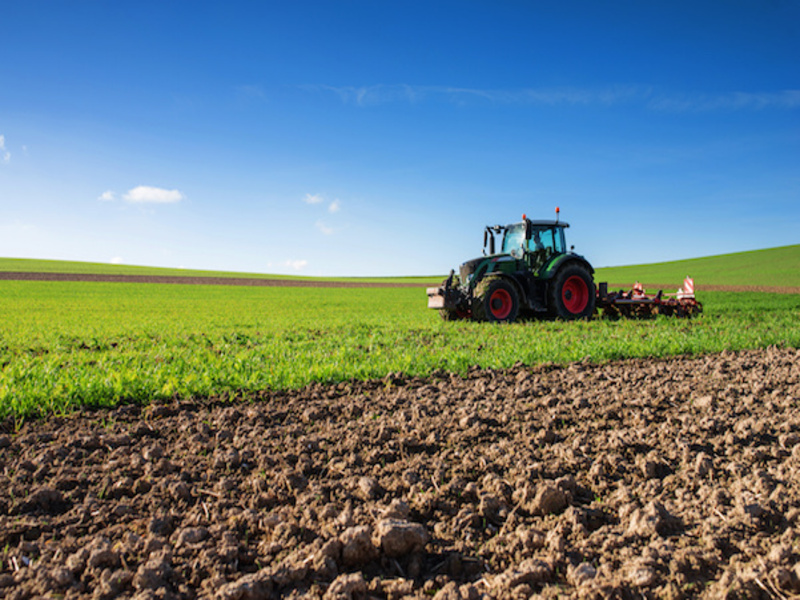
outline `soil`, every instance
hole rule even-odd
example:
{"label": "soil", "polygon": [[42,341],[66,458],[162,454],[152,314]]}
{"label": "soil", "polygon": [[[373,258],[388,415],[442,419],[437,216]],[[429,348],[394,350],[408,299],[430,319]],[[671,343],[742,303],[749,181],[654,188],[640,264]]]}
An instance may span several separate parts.
{"label": "soil", "polygon": [[9,598],[215,598],[434,599],[523,598],[791,598],[800,592],[800,350],[773,349],[699,357],[472,371],[464,378],[441,373],[427,379],[391,375],[380,381],[311,386],[292,393],[265,393],[259,401],[199,401],[124,407],[25,423],[16,431],[0,432],[0,595]]}
{"label": "soil", "polygon": [[391,287],[424,287],[424,284],[403,282],[350,281],[310,279],[283,279],[228,277],[161,276],[67,273],[26,272],[0,272],[0,280],[39,281],[71,281],[94,282],[137,283],[175,284],[194,285],[220,285],[270,287],[334,287],[338,288]]}
{"label": "soil", "polygon": [[[312,279],[308,280],[223,277],[208,277],[154,276],[65,273],[30,272],[0,272],[0,280],[43,281],[68,281],[146,283],[205,285],[264,286],[275,287],[355,287],[359,288],[370,287],[425,287],[431,284],[404,282],[347,281]],[[761,292],[791,294],[800,294],[800,287],[782,286],[750,286],[702,285],[700,291]],[[669,290],[675,288],[675,283],[666,285],[647,283],[643,286],[649,290]],[[610,284],[608,289],[628,289],[629,284]]]}

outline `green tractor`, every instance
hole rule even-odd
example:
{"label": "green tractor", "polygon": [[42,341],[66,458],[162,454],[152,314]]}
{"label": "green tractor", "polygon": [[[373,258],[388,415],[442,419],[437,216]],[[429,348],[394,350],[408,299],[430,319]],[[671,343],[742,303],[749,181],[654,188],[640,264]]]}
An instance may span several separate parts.
{"label": "green tractor", "polygon": [[[555,220],[530,220],[523,215],[523,221],[503,226],[487,226],[484,232],[484,256],[462,263],[458,275],[453,270],[440,287],[427,288],[429,308],[437,309],[444,320],[467,319],[495,322],[513,322],[522,314],[565,319],[577,319],[590,318],[596,310],[596,290],[593,277],[594,269],[584,257],[567,249],[564,230],[570,225],[558,220],[559,211],[557,207]],[[495,245],[499,237],[500,243],[499,253]]]}

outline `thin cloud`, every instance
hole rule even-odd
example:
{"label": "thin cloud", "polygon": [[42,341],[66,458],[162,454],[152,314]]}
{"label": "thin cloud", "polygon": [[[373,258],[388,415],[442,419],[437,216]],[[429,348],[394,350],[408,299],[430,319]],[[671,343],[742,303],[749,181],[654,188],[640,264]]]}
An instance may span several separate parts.
{"label": "thin cloud", "polygon": [[340,211],[341,209],[341,203],[339,199],[335,199],[328,207],[328,211],[331,213],[336,213]]}
{"label": "thin cloud", "polygon": [[241,85],[236,88],[236,93],[241,100],[248,101],[263,101],[267,99],[267,95],[262,87],[257,85]]}
{"label": "thin cloud", "polygon": [[117,256],[110,259],[110,264],[117,265],[123,264],[123,258],[119,256]]}
{"label": "thin cloud", "polygon": [[785,90],[780,92],[770,93],[757,93],[735,92],[724,94],[679,94],[656,97],[651,100],[650,107],[655,110],[671,112],[698,112],[722,110],[730,111],[749,110],[762,110],[771,108],[784,109],[795,109],[800,108],[800,90]]}
{"label": "thin cloud", "polygon": [[105,202],[110,202],[114,201],[116,198],[114,191],[108,190],[104,192],[98,197],[98,200]]}
{"label": "thin cloud", "polygon": [[296,271],[299,271],[303,269],[308,265],[308,261],[303,259],[296,259],[292,260],[290,259],[285,262],[286,266]]}
{"label": "thin cloud", "polygon": [[735,92],[712,94],[659,91],[649,86],[635,85],[615,85],[598,88],[568,88],[483,89],[448,86],[423,86],[378,84],[369,86],[303,86],[308,91],[319,93],[334,93],[343,103],[364,107],[396,103],[447,102],[459,105],[482,103],[501,105],[577,106],[613,106],[625,104],[638,104],[651,110],[680,112],[688,111],[785,109],[790,110],[800,108],[800,90],[785,90],[774,92]]}
{"label": "thin cloud", "polygon": [[315,204],[319,204],[325,201],[324,196],[317,194],[306,194],[304,198],[303,197],[303,202],[313,205]]}
{"label": "thin cloud", "polygon": [[315,223],[315,228],[325,235],[331,235],[334,233],[334,229],[328,226],[321,220],[317,220]]}
{"label": "thin cloud", "polygon": [[393,85],[380,84],[376,85],[356,87],[348,86],[305,86],[309,91],[330,92],[338,96],[343,103],[361,106],[369,106],[392,103],[419,103],[425,101],[442,101],[458,104],[464,104],[472,102],[487,102],[495,104],[545,104],[549,105],[566,104],[612,104],[643,97],[649,93],[648,89],[635,86],[612,86],[596,90],[566,88],[560,89],[532,89],[508,90],[469,88],[449,86],[414,86],[403,84]]}
{"label": "thin cloud", "polygon": [[7,149],[5,145],[5,136],[0,134],[0,160],[5,163],[9,163],[11,158],[11,153]]}
{"label": "thin cloud", "polygon": [[185,197],[179,190],[175,189],[171,190],[148,186],[138,186],[128,191],[123,197],[127,202],[134,203],[144,203],[163,204],[176,203],[182,201]]}

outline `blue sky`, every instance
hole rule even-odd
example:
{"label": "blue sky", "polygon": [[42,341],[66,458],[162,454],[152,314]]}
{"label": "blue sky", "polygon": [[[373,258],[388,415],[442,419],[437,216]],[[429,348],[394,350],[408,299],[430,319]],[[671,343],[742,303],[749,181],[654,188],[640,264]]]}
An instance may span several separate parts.
{"label": "blue sky", "polygon": [[0,0],[3,59],[0,63],[0,256],[78,260],[161,266],[312,275],[438,275],[481,252],[483,225],[517,221],[520,217],[551,218],[557,205],[570,227],[568,240],[596,266],[647,263],[800,243],[800,2],[792,0],[522,2],[341,0],[270,2]]}

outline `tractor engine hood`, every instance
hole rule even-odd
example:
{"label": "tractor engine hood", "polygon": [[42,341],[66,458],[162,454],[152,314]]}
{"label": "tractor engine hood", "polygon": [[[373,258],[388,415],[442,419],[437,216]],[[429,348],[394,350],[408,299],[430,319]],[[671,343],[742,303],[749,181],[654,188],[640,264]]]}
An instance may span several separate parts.
{"label": "tractor engine hood", "polygon": [[510,261],[516,262],[515,258],[508,254],[493,254],[495,255],[483,256],[472,259],[461,264],[459,271],[461,285],[468,285],[470,277],[483,265],[489,262],[494,263]]}
{"label": "tractor engine hood", "polygon": [[468,280],[469,276],[473,274],[477,268],[479,264],[485,260],[485,256],[469,260],[461,264],[459,271],[459,273],[462,284],[466,284]]}

